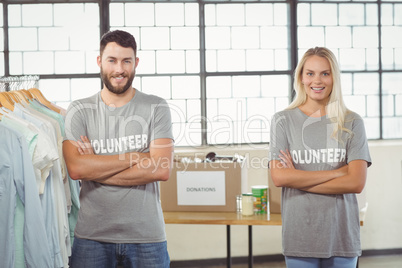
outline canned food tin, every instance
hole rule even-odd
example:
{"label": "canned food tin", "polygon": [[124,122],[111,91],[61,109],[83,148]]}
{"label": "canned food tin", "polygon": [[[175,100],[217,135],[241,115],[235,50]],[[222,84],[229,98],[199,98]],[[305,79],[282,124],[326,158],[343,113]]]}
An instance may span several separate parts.
{"label": "canned food tin", "polygon": [[268,186],[261,185],[251,186],[252,190],[252,193],[254,197],[254,213],[257,214],[267,214],[268,200]]}

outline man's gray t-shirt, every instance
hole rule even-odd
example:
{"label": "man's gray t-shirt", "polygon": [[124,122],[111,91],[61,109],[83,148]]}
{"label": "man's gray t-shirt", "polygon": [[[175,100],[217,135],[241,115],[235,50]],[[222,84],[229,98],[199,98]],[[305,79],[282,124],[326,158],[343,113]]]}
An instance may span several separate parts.
{"label": "man's gray t-shirt", "polygon": [[[95,153],[101,155],[112,155],[135,151],[140,152],[149,152],[149,145],[152,140],[163,138],[173,139],[170,111],[166,101],[156,96],[146,94],[136,90],[135,95],[130,102],[121,107],[112,107],[105,105],[101,98],[100,92],[90,97],[72,102],[67,112],[66,121],[66,140],[80,140],[80,136],[87,136],[91,143]],[[77,224],[75,230],[75,237],[111,243],[151,243],[166,241],[164,220],[160,202],[158,182],[149,183],[144,185],[127,187],[106,185],[91,181],[82,181],[82,186],[80,194],[80,207]]]}
{"label": "man's gray t-shirt", "polygon": [[[352,257],[361,256],[359,211],[356,194],[315,194],[291,188],[282,187],[282,233],[284,256],[325,258],[333,256]],[[305,115],[298,107],[294,109],[282,111],[275,114],[271,122],[270,160],[279,160],[280,150],[289,149],[296,169],[312,171],[337,169],[354,160],[364,160],[371,164],[363,120],[358,114],[351,112],[346,116],[345,125],[353,134],[343,131],[338,137],[341,142],[331,137],[333,130],[333,122],[325,116],[316,118]]]}

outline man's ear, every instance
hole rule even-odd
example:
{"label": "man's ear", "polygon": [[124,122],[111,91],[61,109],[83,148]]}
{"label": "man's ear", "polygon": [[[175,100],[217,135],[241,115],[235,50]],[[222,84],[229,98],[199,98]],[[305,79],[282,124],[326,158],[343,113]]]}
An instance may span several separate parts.
{"label": "man's ear", "polygon": [[135,59],[135,67],[136,69],[139,63],[139,59],[137,56]]}
{"label": "man's ear", "polygon": [[101,56],[98,56],[97,59],[97,63],[100,68],[101,66]]}

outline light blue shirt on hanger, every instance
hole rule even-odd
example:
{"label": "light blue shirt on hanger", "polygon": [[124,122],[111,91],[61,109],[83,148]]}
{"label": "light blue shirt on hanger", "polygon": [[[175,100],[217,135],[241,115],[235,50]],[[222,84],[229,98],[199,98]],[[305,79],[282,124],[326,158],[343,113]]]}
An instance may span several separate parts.
{"label": "light blue shirt on hanger", "polygon": [[[44,193],[40,195],[40,199],[42,207],[44,214],[45,225],[48,237],[49,245],[51,249],[52,255],[54,259],[55,267],[63,267],[63,262],[61,254],[59,238],[58,239],[57,220],[55,211],[54,200],[54,194],[52,172],[50,172],[45,184]],[[44,122],[32,115],[28,111],[24,111],[22,105],[16,104],[12,113],[34,124],[40,129],[44,130]]]}
{"label": "light blue shirt on hanger", "polygon": [[31,158],[28,152],[28,147],[24,137],[19,133],[5,126],[0,122],[0,193],[0,259],[3,267],[14,267],[14,248],[15,243],[14,236],[14,216],[16,205],[16,195],[17,193],[25,207],[24,238],[25,260],[28,267],[53,267],[52,258],[47,240],[42,210],[36,185],[36,181]]}

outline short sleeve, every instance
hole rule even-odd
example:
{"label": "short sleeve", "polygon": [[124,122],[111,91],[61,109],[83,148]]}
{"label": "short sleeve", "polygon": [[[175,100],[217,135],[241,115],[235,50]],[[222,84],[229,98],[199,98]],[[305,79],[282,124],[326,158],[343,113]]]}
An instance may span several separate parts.
{"label": "short sleeve", "polygon": [[86,125],[83,110],[85,107],[78,102],[75,102],[71,103],[67,111],[67,112],[65,120],[65,132],[64,141],[67,140],[71,140],[75,141],[80,140],[80,136],[82,135],[86,135]]}
{"label": "short sleeve", "polygon": [[372,164],[370,155],[368,145],[363,119],[359,116],[357,114],[355,118],[352,122],[352,127],[351,129],[353,133],[348,143],[347,163],[348,163],[354,160],[365,160],[368,164],[368,168]]}
{"label": "short sleeve", "polygon": [[153,111],[151,127],[151,140],[153,140],[161,138],[167,138],[174,139],[173,137],[172,130],[171,113],[170,108],[166,101],[162,99],[155,107]]}
{"label": "short sleeve", "polygon": [[287,137],[286,132],[285,126],[286,124],[286,117],[280,113],[276,113],[272,118],[271,120],[270,131],[270,135],[269,152],[268,161],[276,160],[280,160],[279,156],[280,154],[280,150],[284,150],[289,149],[289,144],[286,137]]}

